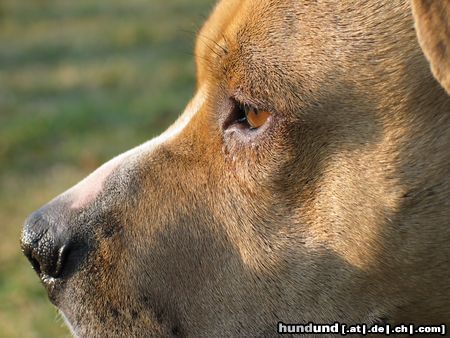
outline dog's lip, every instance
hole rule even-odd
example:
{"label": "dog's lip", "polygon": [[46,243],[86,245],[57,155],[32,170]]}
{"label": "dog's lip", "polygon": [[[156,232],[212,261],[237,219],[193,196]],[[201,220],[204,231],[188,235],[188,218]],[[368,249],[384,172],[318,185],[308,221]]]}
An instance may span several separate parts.
{"label": "dog's lip", "polygon": [[58,301],[58,296],[62,291],[64,284],[65,284],[63,279],[61,278],[56,278],[43,273],[42,272],[39,276],[47,292],[47,294],[51,302],[56,306]]}
{"label": "dog's lip", "polygon": [[56,278],[43,273],[41,273],[40,276],[41,280],[44,284],[49,286],[54,285],[57,283],[61,283],[61,279],[60,278]]}

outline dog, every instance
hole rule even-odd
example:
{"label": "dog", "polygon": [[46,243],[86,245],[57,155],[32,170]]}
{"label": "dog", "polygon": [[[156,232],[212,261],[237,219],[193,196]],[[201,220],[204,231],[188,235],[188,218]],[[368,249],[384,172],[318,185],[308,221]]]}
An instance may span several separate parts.
{"label": "dog", "polygon": [[388,325],[450,325],[450,2],[426,0],[400,1],[359,0],[353,1],[224,0],[218,3],[199,33],[195,49],[197,72],[197,92],[179,119],[161,135],[107,162],[84,180],[31,215],[25,223],[20,244],[75,337],[145,336],[275,336],[284,332],[284,323],[299,324]]}

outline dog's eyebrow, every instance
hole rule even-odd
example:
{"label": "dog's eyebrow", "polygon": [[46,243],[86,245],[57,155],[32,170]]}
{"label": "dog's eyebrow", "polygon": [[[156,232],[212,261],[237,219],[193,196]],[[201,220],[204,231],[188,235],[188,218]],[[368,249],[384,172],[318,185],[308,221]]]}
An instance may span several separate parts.
{"label": "dog's eyebrow", "polygon": [[[213,54],[214,54],[215,58],[214,58],[216,62],[220,62],[229,52],[228,45],[226,38],[222,34],[222,38],[218,42],[214,39],[204,34],[200,33],[197,35],[198,42],[202,43],[206,48],[208,50]],[[213,60],[208,59],[206,55],[195,55],[203,61],[209,63]]]}
{"label": "dog's eyebrow", "polygon": [[219,54],[223,56],[227,55],[229,51],[228,50],[228,43],[226,38],[224,34],[221,34],[221,38],[218,42],[213,39],[210,39],[210,40],[220,52]]}

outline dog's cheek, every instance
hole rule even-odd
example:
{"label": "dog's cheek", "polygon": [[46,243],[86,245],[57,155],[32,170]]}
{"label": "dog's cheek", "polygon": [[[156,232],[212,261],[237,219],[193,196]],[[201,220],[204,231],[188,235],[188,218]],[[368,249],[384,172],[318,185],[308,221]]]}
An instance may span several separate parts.
{"label": "dog's cheek", "polygon": [[277,172],[290,161],[288,154],[293,153],[290,148],[294,146],[286,136],[285,127],[282,123],[270,125],[262,131],[248,132],[244,136],[238,130],[224,134],[222,147],[220,155],[225,167],[221,170],[225,178],[230,180],[230,184],[236,185],[236,187],[252,187],[255,189],[263,189],[271,185],[270,181]]}

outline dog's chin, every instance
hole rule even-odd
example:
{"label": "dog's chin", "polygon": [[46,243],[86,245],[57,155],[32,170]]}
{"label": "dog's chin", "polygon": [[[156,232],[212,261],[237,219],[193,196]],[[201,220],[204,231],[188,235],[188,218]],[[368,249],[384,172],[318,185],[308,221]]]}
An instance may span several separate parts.
{"label": "dog's chin", "polygon": [[174,331],[165,325],[156,323],[153,321],[149,322],[138,320],[135,322],[129,319],[125,320],[113,317],[100,320],[94,315],[92,315],[92,308],[91,310],[81,307],[72,312],[72,309],[59,308],[59,312],[69,330],[73,337],[123,337],[125,332],[127,336],[133,337],[158,336],[171,336]]}
{"label": "dog's chin", "polygon": [[58,311],[62,318],[66,326],[70,332],[73,337],[87,337],[108,336],[108,331],[110,331],[109,337],[114,330],[114,328],[110,325],[107,327],[102,327],[99,323],[95,318],[90,318],[87,314],[89,311],[83,307],[73,306],[76,304],[70,304],[70,307],[66,307],[64,306],[58,307]]}
{"label": "dog's chin", "polygon": [[68,319],[67,317],[62,310],[59,309],[59,312],[64,321],[66,325],[69,329],[72,335],[72,336],[77,338],[80,337],[77,333],[77,331],[76,329],[71,323]]}
{"label": "dog's chin", "polygon": [[[72,336],[77,338],[88,337],[100,337],[105,336],[103,337],[112,336],[108,332],[108,328],[101,328],[97,326],[92,324],[88,319],[83,320],[75,324],[73,320],[70,320],[71,316],[65,313],[63,310],[59,309],[59,312],[66,326],[69,330]],[[109,329],[112,329],[111,326]]]}
{"label": "dog's chin", "polygon": [[59,290],[50,295],[52,302],[57,308],[66,325],[74,337],[120,337],[125,335],[133,337],[148,336],[170,336],[172,331],[178,325],[171,325],[169,318],[161,318],[157,317],[151,308],[145,308],[143,304],[130,292],[124,288],[124,294],[128,295],[121,298],[107,295],[99,296],[101,293],[89,288],[96,285],[96,280],[81,278],[77,276],[65,282]]}
{"label": "dog's chin", "polygon": [[103,327],[95,318],[90,318],[88,314],[90,311],[82,306],[81,307],[71,301],[69,307],[65,306],[65,302],[63,302],[61,306],[58,307],[58,311],[62,318],[66,326],[70,332],[73,337],[89,337],[112,336],[112,332],[115,331],[113,326],[109,325],[107,327]]}
{"label": "dog's chin", "polygon": [[66,300],[66,294],[69,293],[67,289],[67,281],[63,281],[59,279],[47,278],[45,276],[40,278],[47,291],[48,298],[57,309],[65,324],[69,329],[73,337],[81,337],[80,332],[84,331],[82,330],[83,325],[75,324],[74,318],[80,318],[76,315],[77,311],[80,312],[76,303],[71,302]]}

